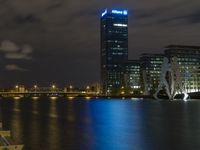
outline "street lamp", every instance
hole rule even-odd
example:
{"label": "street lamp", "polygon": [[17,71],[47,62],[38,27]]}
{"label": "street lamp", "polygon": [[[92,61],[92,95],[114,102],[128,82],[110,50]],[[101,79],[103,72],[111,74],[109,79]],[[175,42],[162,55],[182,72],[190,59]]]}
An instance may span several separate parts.
{"label": "street lamp", "polygon": [[37,85],[34,85],[34,86],[35,91],[38,87]]}
{"label": "street lamp", "polygon": [[125,93],[124,89],[125,89],[123,85],[121,88],[121,95],[124,95]]}
{"label": "street lamp", "polygon": [[86,86],[86,92],[88,93],[90,89],[90,86]]}
{"label": "street lamp", "polygon": [[70,92],[72,92],[73,86],[71,85],[69,86]]}
{"label": "street lamp", "polygon": [[90,90],[90,86],[87,86],[86,89],[89,90]]}
{"label": "street lamp", "polygon": [[19,92],[19,85],[16,85],[15,88],[15,92]]}
{"label": "street lamp", "polygon": [[57,87],[54,85],[52,85],[52,89],[55,89]]}

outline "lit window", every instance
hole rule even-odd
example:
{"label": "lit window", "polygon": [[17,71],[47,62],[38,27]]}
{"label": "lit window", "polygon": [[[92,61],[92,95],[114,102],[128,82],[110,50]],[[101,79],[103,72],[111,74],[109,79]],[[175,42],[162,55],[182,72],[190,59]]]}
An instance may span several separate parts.
{"label": "lit window", "polygon": [[127,24],[113,24],[113,26],[122,27],[127,27]]}

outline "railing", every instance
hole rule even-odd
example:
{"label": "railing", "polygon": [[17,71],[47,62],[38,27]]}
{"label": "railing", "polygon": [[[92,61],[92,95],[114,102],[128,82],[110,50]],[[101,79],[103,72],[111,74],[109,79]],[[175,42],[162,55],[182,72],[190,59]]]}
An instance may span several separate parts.
{"label": "railing", "polygon": [[0,96],[8,96],[6,97],[19,96],[21,97],[26,96],[40,96],[44,95],[49,96],[63,96],[61,95],[66,96],[64,95],[68,96],[72,96],[71,95],[75,97],[80,96],[98,96],[98,93],[96,92],[89,92],[73,91],[66,92],[62,91],[32,91],[18,92],[12,91],[10,92],[0,92]]}
{"label": "railing", "polygon": [[0,94],[42,94],[42,93],[46,94],[50,93],[65,94],[98,94],[95,92],[77,92],[79,91],[75,92],[70,92],[56,91],[28,91],[26,92],[0,92]]}

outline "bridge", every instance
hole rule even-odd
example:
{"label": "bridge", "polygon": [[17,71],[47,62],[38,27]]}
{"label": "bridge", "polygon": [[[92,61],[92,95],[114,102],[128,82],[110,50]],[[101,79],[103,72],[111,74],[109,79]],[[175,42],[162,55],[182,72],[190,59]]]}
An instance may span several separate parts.
{"label": "bridge", "polygon": [[0,92],[0,96],[3,97],[27,97],[31,96],[29,97],[35,96],[39,97],[40,96],[56,96],[54,97],[58,96],[59,98],[59,96],[76,97],[83,97],[92,96],[90,97],[98,96],[98,93],[94,92],[77,91],[71,91],[67,92],[61,91],[25,91],[23,92],[10,91],[6,92]]}

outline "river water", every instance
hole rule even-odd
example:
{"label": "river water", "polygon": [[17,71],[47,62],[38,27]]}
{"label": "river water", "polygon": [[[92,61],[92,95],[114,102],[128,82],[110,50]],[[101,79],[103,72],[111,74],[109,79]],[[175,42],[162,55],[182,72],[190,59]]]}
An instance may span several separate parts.
{"label": "river water", "polygon": [[200,150],[200,100],[191,100],[186,102],[182,101],[160,101],[132,99],[88,99],[80,98],[76,99],[58,98],[59,99],[43,97],[38,99],[27,98],[17,99],[10,98],[0,99],[0,119],[3,121],[4,129],[11,130],[14,140],[25,145],[24,150],[184,150]]}

